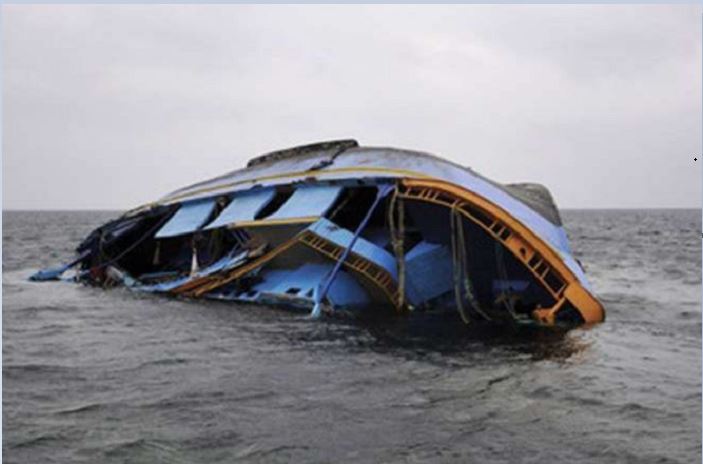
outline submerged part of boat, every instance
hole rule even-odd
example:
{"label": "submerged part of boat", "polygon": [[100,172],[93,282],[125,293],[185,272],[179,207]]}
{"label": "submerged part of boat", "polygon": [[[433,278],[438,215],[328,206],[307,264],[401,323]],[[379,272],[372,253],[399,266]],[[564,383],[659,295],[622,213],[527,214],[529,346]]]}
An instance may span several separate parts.
{"label": "submerged part of boat", "polygon": [[604,321],[604,309],[592,293],[580,264],[573,257],[557,210],[547,189],[537,184],[497,184],[464,167],[424,153],[387,148],[361,147],[352,139],[303,146],[275,152],[252,159],[245,168],[176,191],[155,202],[135,209],[93,231],[78,247],[76,259],[60,268],[41,271],[31,277],[35,280],[56,279],[73,266],[76,271],[72,279],[104,287],[123,285],[136,291],[164,293],[188,297],[281,305],[308,310],[316,317],[324,312],[350,314],[363,312],[409,314],[420,311],[454,311],[467,323],[477,320],[503,320],[574,325]]}

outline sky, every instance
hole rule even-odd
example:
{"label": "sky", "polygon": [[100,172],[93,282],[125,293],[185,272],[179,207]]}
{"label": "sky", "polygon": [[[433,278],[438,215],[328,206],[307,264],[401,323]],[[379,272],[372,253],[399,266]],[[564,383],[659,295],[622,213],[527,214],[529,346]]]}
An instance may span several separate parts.
{"label": "sky", "polygon": [[561,208],[701,207],[702,7],[692,5],[2,5],[2,103],[3,209],[128,209],[156,199],[180,187],[244,166],[249,158],[265,152],[322,140],[354,137],[362,145],[424,150],[470,167],[499,182],[538,182],[548,186]]}

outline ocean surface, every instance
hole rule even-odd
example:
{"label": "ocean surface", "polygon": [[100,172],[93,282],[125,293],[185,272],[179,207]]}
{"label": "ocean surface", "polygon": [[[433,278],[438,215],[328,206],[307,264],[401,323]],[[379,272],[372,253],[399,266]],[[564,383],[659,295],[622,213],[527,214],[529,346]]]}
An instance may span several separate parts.
{"label": "ocean surface", "polygon": [[564,211],[564,221],[576,255],[584,264],[591,283],[607,309],[607,322],[591,328],[568,331],[429,327],[399,321],[375,325],[332,320],[313,321],[304,316],[279,309],[138,295],[119,289],[106,291],[67,283],[30,283],[25,279],[38,268],[62,262],[89,231],[117,214],[110,212],[3,212],[2,312],[3,462],[10,463],[379,462],[533,463],[701,463],[701,210]]}

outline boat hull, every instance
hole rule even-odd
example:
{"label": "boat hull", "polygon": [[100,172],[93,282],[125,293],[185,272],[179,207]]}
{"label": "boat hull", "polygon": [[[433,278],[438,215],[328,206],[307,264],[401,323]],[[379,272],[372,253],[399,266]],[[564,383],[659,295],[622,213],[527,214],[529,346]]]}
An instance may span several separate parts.
{"label": "boat hull", "polygon": [[556,208],[545,188],[531,184],[500,185],[460,166],[423,153],[404,150],[359,147],[354,141],[337,141],[274,152],[252,160],[246,168],[178,190],[157,201],[138,207],[94,231],[78,248],[76,280],[102,286],[125,285],[137,291],[162,293],[181,296],[280,305],[319,314],[357,314],[370,311],[407,316],[411,313],[452,310],[466,323],[477,320],[525,320],[544,325],[597,323],[605,319],[605,310],[593,293],[579,264],[573,257]]}

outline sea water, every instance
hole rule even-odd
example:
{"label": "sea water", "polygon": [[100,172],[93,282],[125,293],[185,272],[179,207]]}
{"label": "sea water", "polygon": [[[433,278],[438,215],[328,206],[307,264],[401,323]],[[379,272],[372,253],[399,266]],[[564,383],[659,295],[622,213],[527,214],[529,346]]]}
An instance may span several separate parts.
{"label": "sea water", "polygon": [[3,212],[3,461],[8,463],[321,462],[593,463],[597,462],[688,463],[701,461],[701,214],[699,210],[564,211],[563,218],[575,253],[607,311],[607,322],[591,328],[568,331],[439,327],[402,321],[373,324],[325,319],[314,321],[301,314],[272,308],[134,294],[122,289],[105,290],[61,282],[33,283],[26,280],[37,269],[66,260],[88,231],[118,214],[113,212]]}

